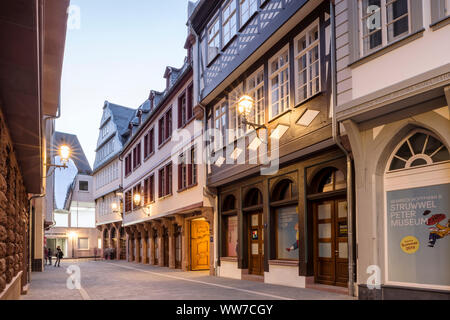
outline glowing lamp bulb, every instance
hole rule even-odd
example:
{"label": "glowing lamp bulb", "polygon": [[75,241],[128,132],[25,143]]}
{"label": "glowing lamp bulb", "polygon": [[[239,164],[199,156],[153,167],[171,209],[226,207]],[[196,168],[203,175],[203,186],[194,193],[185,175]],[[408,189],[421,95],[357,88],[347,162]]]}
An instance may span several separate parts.
{"label": "glowing lamp bulb", "polygon": [[66,145],[62,145],[60,148],[59,153],[61,158],[63,162],[67,162],[69,160],[70,154],[71,153],[70,148]]}
{"label": "glowing lamp bulb", "polygon": [[247,95],[245,95],[241,97],[238,102],[238,112],[244,116],[250,114],[252,110],[254,101],[253,102],[253,98]]}
{"label": "glowing lamp bulb", "polygon": [[136,193],[134,196],[134,203],[137,205],[139,205],[141,201],[141,197],[139,193]]}

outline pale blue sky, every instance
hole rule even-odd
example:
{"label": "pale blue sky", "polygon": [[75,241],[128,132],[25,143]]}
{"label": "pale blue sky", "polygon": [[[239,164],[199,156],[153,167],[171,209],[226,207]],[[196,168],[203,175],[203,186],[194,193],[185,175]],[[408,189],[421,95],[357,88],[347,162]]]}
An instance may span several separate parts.
{"label": "pale blue sky", "polygon": [[150,89],[163,91],[165,84],[163,76],[166,65],[180,67],[186,54],[184,44],[187,34],[187,0],[71,0],[71,4],[80,8],[80,29],[70,29],[67,33],[62,81],[61,104],[61,118],[56,121],[56,130],[76,134],[92,167],[95,157],[95,151],[103,104],[105,100],[131,108],[136,108],[147,99]]}

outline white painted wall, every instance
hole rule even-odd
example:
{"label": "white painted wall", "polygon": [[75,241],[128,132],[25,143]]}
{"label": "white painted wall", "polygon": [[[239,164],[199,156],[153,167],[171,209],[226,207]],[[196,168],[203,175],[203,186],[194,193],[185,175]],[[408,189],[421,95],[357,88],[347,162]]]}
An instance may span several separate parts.
{"label": "white painted wall", "polygon": [[[178,188],[178,168],[175,162],[175,159],[183,149],[189,150],[191,145],[196,144],[197,148],[197,159],[203,159],[202,144],[202,122],[195,120],[191,122],[182,129],[178,129],[178,94],[170,101],[166,102],[166,106],[154,121],[142,132],[145,133],[129,147],[129,151],[123,157],[130,153],[137,144],[141,141],[141,166],[128,176],[123,178],[124,193],[143,180],[153,174],[155,175],[155,203],[150,206],[150,216],[142,209],[137,210],[129,213],[124,213],[123,221],[124,225],[130,224],[147,220],[152,216],[161,215],[191,205],[196,204],[203,201],[203,206],[212,206],[207,197],[203,197],[203,187],[206,181],[205,168],[201,163],[197,165],[198,182],[196,186],[181,192],[177,192]],[[172,161],[172,195],[161,199],[158,198],[158,170]],[[172,107],[172,122],[173,130],[171,140],[160,147],[158,145],[158,119],[167,112]],[[155,136],[155,152],[146,162],[143,157],[144,149],[144,135],[153,125]],[[192,78],[180,89],[179,94],[181,94],[191,82]],[[125,172],[124,167],[125,162],[122,160],[122,171]]]}
{"label": "white painted wall", "polygon": [[355,67],[352,67],[352,79],[353,99],[355,99],[405,80],[450,63],[450,24],[434,31],[428,26],[431,24],[430,1],[423,1],[423,10],[424,26],[425,30],[423,36],[411,42]]}
{"label": "white painted wall", "polygon": [[292,287],[305,288],[306,284],[306,277],[298,275],[298,266],[289,266],[273,265],[269,265],[269,272],[264,272],[264,282],[267,283],[288,286]]}

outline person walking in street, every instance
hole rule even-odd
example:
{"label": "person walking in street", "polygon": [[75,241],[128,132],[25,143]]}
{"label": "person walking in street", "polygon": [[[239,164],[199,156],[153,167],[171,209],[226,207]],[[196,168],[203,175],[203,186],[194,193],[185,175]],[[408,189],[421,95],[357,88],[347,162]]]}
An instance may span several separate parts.
{"label": "person walking in street", "polygon": [[49,264],[48,263],[48,248],[46,247],[44,247],[44,253],[45,265]]}
{"label": "person walking in street", "polygon": [[47,264],[52,265],[52,257],[53,253],[51,248],[48,248],[47,255],[49,263]]}
{"label": "person walking in street", "polygon": [[56,255],[55,267],[60,267],[60,261],[63,257],[63,253],[59,245],[57,248],[57,251],[55,257]]}

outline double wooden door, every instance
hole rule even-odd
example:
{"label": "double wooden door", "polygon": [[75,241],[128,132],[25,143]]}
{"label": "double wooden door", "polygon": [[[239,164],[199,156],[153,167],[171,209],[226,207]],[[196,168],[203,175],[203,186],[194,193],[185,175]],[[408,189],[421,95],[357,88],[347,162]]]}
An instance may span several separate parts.
{"label": "double wooden door", "polygon": [[209,223],[204,220],[192,220],[191,223],[190,241],[191,257],[191,270],[208,270],[210,263],[210,240]]}
{"label": "double wooden door", "polygon": [[314,220],[314,259],[315,281],[323,284],[341,286],[347,287],[348,283],[348,234],[347,211],[347,201],[343,198],[317,201],[313,204]]}
{"label": "double wooden door", "polygon": [[263,275],[264,271],[264,239],[263,216],[262,212],[248,214],[248,245],[249,263],[249,273],[256,275]]}

